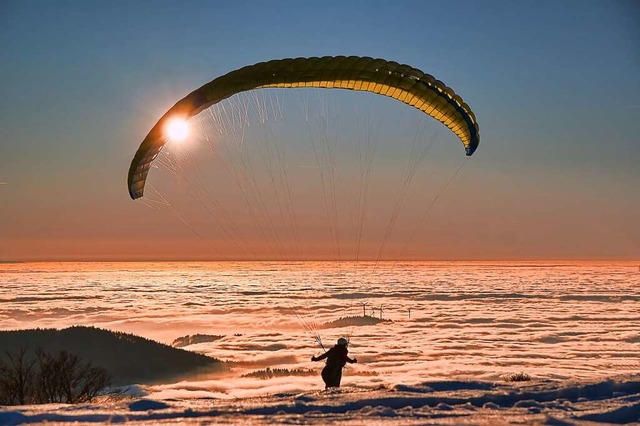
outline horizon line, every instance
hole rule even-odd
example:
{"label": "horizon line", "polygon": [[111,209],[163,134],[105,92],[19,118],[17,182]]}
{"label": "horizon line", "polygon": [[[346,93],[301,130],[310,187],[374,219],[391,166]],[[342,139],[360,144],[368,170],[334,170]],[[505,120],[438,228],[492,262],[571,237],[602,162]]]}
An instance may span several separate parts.
{"label": "horizon line", "polygon": [[85,259],[79,258],[53,259],[0,259],[0,264],[33,263],[166,263],[174,262],[191,263],[201,262],[220,263],[228,262],[233,263],[305,263],[310,262],[343,263],[373,264],[394,262],[411,263],[483,263],[495,262],[514,263],[520,262],[525,263],[539,262],[544,263],[576,263],[595,262],[599,263],[610,262],[622,262],[627,263],[640,262],[640,258],[497,258],[475,259],[393,259],[373,260],[358,259],[273,259],[269,258],[251,259],[222,259],[208,258],[204,259],[190,258],[161,258],[133,259],[117,258],[113,259],[105,258]]}

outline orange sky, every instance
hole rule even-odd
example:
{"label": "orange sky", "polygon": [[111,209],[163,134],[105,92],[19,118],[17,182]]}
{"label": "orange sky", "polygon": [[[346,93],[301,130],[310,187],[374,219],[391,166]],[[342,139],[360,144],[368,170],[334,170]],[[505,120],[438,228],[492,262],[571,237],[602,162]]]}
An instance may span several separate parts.
{"label": "orange sky", "polygon": [[[42,4],[36,12],[30,3],[16,2],[0,8],[0,76],[5,83],[0,91],[0,260],[213,259],[369,258],[458,259],[640,259],[639,109],[637,4],[624,2],[593,3],[577,9],[573,4],[551,3],[544,9],[535,3],[469,4],[462,10],[454,4],[404,3],[403,8],[384,3],[364,13],[354,4],[339,4],[348,20],[337,19],[331,9],[310,4],[276,15],[268,5],[222,7],[212,3],[205,8],[171,7],[148,10],[132,3],[128,9],[75,5]],[[480,147],[467,161],[457,137],[433,120],[420,121],[419,113],[394,100],[343,91],[329,94],[275,95],[284,116],[268,122],[275,134],[261,133],[258,125],[244,130],[257,149],[250,153],[252,172],[227,150],[237,142],[215,140],[213,148],[197,142],[174,154],[185,167],[174,176],[165,165],[151,171],[150,183],[172,206],[159,205],[157,194],[148,190],[145,202],[133,202],[127,194],[126,177],[131,159],[143,137],[168,108],[199,85],[239,67],[270,59],[325,54],[370,55],[406,63],[432,74],[456,90],[473,109],[480,125]],[[338,176],[324,191],[309,135],[322,141],[321,111],[330,114],[328,133],[347,148],[336,155]],[[366,131],[379,138],[363,216],[358,215],[361,174],[355,148]],[[420,144],[433,140],[433,146],[398,205],[412,139],[421,121]],[[275,150],[265,164],[264,153],[277,140],[285,154],[291,197],[278,182],[281,171]],[[256,181],[253,188],[244,180],[244,193],[227,173],[230,169]],[[456,16],[456,20],[442,19],[424,26],[425,16]],[[312,110],[310,130],[300,116],[304,108]],[[397,220],[390,220],[398,204]],[[208,16],[219,17],[213,26]],[[295,227],[288,211],[294,210]]]}

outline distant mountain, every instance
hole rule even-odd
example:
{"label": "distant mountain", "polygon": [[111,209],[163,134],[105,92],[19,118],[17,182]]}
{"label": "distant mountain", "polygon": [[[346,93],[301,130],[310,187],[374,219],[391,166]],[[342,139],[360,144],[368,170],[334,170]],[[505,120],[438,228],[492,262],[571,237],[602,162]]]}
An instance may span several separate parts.
{"label": "distant mountain", "polygon": [[78,356],[83,360],[90,361],[96,366],[105,368],[112,376],[112,384],[119,385],[137,383],[155,383],[174,380],[198,374],[223,371],[227,370],[226,364],[219,360],[200,354],[179,349],[131,334],[117,332],[91,327],[76,326],[61,330],[51,329],[39,329],[8,331],[0,331],[0,359],[6,361],[6,351],[14,352],[21,347],[27,347],[32,355],[39,346],[46,352],[53,352],[64,350]]}
{"label": "distant mountain", "polygon": [[394,321],[386,319],[381,319],[377,317],[367,315],[365,316],[352,316],[342,317],[338,319],[333,321],[327,322],[321,325],[321,328],[337,328],[344,327],[361,326],[365,326],[374,325],[382,323],[390,323]]}
{"label": "distant mountain", "polygon": [[187,346],[195,344],[202,343],[212,342],[223,338],[225,336],[221,335],[193,334],[195,335],[188,335],[179,337],[174,340],[172,344],[173,347],[181,348]]}

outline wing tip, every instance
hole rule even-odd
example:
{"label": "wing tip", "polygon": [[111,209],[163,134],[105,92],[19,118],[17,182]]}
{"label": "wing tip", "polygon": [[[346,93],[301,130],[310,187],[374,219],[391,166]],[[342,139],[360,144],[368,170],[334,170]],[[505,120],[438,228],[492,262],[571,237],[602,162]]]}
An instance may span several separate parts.
{"label": "wing tip", "polygon": [[133,190],[129,188],[129,194],[132,200],[135,200],[142,197],[142,194],[137,191]]}

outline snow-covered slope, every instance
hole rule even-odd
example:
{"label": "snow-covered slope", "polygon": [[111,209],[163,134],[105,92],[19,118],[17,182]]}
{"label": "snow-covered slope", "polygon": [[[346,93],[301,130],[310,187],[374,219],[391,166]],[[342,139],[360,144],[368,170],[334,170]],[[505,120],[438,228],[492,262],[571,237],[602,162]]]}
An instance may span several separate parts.
{"label": "snow-covered slope", "polygon": [[390,388],[383,386],[373,389],[347,387],[338,390],[309,392],[294,394],[277,394],[254,398],[229,400],[213,399],[158,399],[131,397],[100,404],[76,406],[56,405],[0,408],[0,424],[15,424],[35,422],[118,422],[124,421],[241,424],[324,424],[338,421],[347,424],[395,423],[404,424],[444,423],[455,424],[468,423],[479,424],[516,423],[577,424],[594,421],[618,424],[640,421],[640,376],[626,376],[598,382],[564,382],[543,381],[500,383],[472,381],[435,381],[413,386],[397,385]]}

